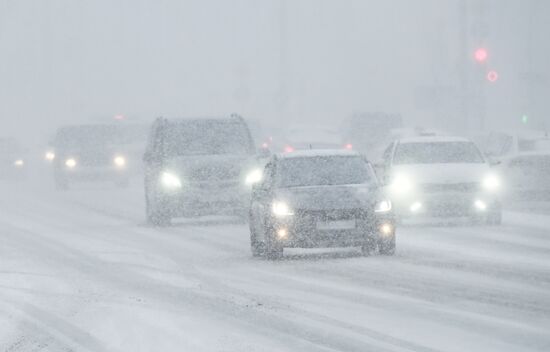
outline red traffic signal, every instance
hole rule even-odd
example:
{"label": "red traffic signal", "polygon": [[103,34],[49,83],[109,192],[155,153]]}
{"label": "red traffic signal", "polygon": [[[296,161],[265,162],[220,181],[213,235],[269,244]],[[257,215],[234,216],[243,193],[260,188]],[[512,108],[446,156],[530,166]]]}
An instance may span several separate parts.
{"label": "red traffic signal", "polygon": [[493,83],[497,81],[499,77],[498,72],[493,70],[492,70],[487,73],[487,79],[488,81]]}
{"label": "red traffic signal", "polygon": [[488,57],[488,53],[487,49],[483,48],[478,48],[474,53],[474,58],[477,62],[482,63],[486,61]]}

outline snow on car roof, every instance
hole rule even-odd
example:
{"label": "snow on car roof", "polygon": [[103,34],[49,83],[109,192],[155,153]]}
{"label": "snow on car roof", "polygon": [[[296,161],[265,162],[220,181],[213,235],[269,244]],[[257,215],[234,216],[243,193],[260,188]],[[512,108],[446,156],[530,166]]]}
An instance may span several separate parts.
{"label": "snow on car roof", "polygon": [[416,137],[409,137],[400,139],[398,142],[402,144],[407,143],[432,143],[455,142],[472,142],[468,139],[463,137],[451,136],[420,136]]}
{"label": "snow on car roof", "polygon": [[319,157],[342,156],[360,156],[359,152],[343,149],[312,149],[310,150],[301,150],[292,152],[284,153],[277,154],[277,157],[283,159],[303,157]]}

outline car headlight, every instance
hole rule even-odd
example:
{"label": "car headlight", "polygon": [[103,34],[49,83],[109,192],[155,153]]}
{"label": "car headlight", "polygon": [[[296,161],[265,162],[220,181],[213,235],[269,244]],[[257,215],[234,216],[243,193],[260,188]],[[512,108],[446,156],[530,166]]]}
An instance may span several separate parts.
{"label": "car headlight", "polygon": [[247,185],[251,185],[259,182],[262,180],[263,176],[262,170],[258,169],[254,169],[246,175],[245,182]]}
{"label": "car headlight", "polygon": [[45,159],[48,161],[53,161],[55,158],[55,153],[51,151],[45,153]]}
{"label": "car headlight", "polygon": [[76,167],[77,163],[75,159],[74,158],[70,158],[65,161],[65,166],[72,169],[72,168]]}
{"label": "car headlight", "polygon": [[24,165],[24,161],[21,159],[17,159],[19,160],[14,161],[14,166],[17,167],[23,167]]}
{"label": "car headlight", "polygon": [[163,172],[160,179],[162,186],[167,189],[179,189],[183,186],[179,177],[173,173],[169,172]]}
{"label": "car headlight", "polygon": [[375,212],[378,213],[383,213],[391,211],[392,207],[391,201],[387,200],[378,201],[375,207]]}
{"label": "car headlight", "polygon": [[392,182],[391,182],[390,186],[392,193],[397,194],[404,194],[408,193],[412,190],[413,186],[412,182],[411,182],[410,178],[404,175],[398,175],[394,177]]}
{"label": "car headlight", "polygon": [[290,216],[294,215],[294,213],[287,203],[281,201],[277,201],[272,203],[272,212],[275,216],[280,217]]}
{"label": "car headlight", "polygon": [[126,159],[124,157],[120,156],[117,156],[113,159],[113,163],[118,167],[124,167],[126,164]]}
{"label": "car headlight", "polygon": [[484,177],[482,184],[484,189],[491,192],[498,191],[496,190],[500,189],[501,184],[500,179],[495,175],[491,174]]}

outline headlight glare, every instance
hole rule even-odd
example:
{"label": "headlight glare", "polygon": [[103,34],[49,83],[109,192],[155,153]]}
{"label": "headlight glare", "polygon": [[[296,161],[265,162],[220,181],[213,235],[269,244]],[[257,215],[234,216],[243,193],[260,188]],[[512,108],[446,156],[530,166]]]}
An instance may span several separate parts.
{"label": "headlight glare", "polygon": [[486,176],[483,181],[483,187],[485,190],[493,192],[496,191],[500,188],[501,184],[500,179],[495,175],[490,174]]}
{"label": "headlight glare", "polygon": [[74,158],[70,158],[65,161],[65,166],[72,169],[72,168],[76,167],[77,163],[75,159]]}
{"label": "headlight glare", "polygon": [[272,204],[272,211],[275,216],[280,217],[290,216],[294,215],[294,213],[287,203],[281,201],[277,201]]}
{"label": "headlight glare", "polygon": [[249,185],[251,185],[257,183],[261,181],[263,177],[262,170],[258,169],[255,169],[250,172],[247,175],[245,179],[245,183]]}
{"label": "headlight glare", "polygon": [[14,166],[19,167],[23,167],[24,165],[24,161],[21,159],[19,159],[14,162]]}
{"label": "headlight glare", "polygon": [[375,212],[378,213],[382,213],[389,212],[392,208],[392,206],[391,201],[387,200],[382,200],[377,203],[375,207]]}
{"label": "headlight glare", "polygon": [[398,194],[405,194],[411,191],[413,187],[411,180],[406,176],[404,175],[398,175],[393,178],[393,180],[391,184],[390,183],[391,190],[393,193]]}
{"label": "headlight glare", "polygon": [[113,160],[114,164],[118,167],[124,167],[126,164],[126,159],[124,157],[120,156],[116,156]]}
{"label": "headlight glare", "polygon": [[51,151],[45,153],[45,159],[48,161],[53,161],[55,158],[55,153]]}
{"label": "headlight glare", "polygon": [[163,172],[160,179],[162,184],[164,188],[169,189],[179,189],[183,186],[179,177],[173,173],[169,172]]}

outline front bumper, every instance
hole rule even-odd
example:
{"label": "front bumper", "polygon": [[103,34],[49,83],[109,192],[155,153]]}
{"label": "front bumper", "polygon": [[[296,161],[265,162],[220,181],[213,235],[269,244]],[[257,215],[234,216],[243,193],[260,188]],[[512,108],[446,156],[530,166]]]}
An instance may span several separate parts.
{"label": "front bumper", "polygon": [[481,192],[473,193],[445,192],[447,193],[420,193],[406,197],[395,197],[392,201],[396,213],[400,218],[417,217],[464,217],[481,216],[493,211],[500,211],[500,201],[498,197],[494,195]]}
{"label": "front bumper", "polygon": [[[395,223],[393,215],[376,216],[354,211],[337,211],[330,215],[323,212],[316,212],[310,213],[298,212],[294,215],[284,218],[271,218],[272,235],[276,242],[285,247],[306,248],[329,247],[352,247],[361,246],[370,241],[377,240],[392,239],[395,235]],[[382,231],[383,225],[385,231]]]}
{"label": "front bumper", "polygon": [[128,168],[118,168],[110,166],[98,166],[90,167],[78,166],[72,169],[68,168],[58,168],[56,171],[56,177],[72,181],[118,181],[127,179],[129,176]]}
{"label": "front bumper", "polygon": [[165,208],[172,216],[209,215],[213,214],[228,215],[242,215],[246,214],[250,201],[250,190],[242,184],[222,182],[213,184],[185,184],[180,190],[172,192],[162,192],[163,201]]}

